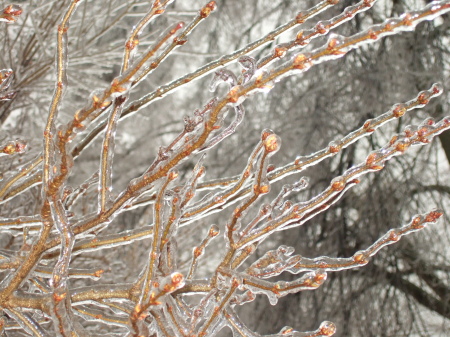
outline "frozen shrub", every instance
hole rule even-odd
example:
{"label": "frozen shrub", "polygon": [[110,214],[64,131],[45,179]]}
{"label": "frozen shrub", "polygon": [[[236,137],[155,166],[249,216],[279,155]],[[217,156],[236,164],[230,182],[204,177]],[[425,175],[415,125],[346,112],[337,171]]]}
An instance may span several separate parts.
{"label": "frozen shrub", "polygon": [[[307,188],[308,180],[302,177],[294,184],[286,184],[272,195],[271,188],[274,183],[334,156],[364,137],[370,136],[386,123],[403,118],[408,111],[424,107],[444,90],[439,83],[365,122],[356,130],[338,139],[331,140],[328,146],[311,154],[298,157],[284,165],[276,165],[276,153],[282,145],[280,136],[265,128],[239,175],[208,179],[203,164],[206,154],[223,144],[231,134],[238,133],[245,114],[245,101],[258,92],[268,93],[285,77],[303,74],[311,68],[343,57],[352,50],[377,42],[387,36],[413,30],[420,22],[433,19],[450,11],[449,0],[433,2],[422,8],[365,28],[355,35],[343,36],[330,32],[373,6],[375,0],[364,0],[345,8],[342,13],[304,29],[302,25],[340,2],[336,0],[322,1],[255,41],[236,51],[139,96],[139,85],[156,74],[163,61],[183,48],[192,32],[217,9],[214,0],[203,5],[190,22],[169,24],[162,33],[145,35],[147,25],[165,14],[172,0],[110,2],[103,8],[94,1],[86,1],[77,17],[77,8],[83,0],[29,3],[23,8],[13,4],[5,6],[1,15],[2,25],[8,25],[8,35],[30,34],[30,41],[10,67],[0,71],[2,120],[19,126],[19,118],[11,112],[33,105],[42,115],[47,83],[53,82],[54,91],[46,111],[47,121],[38,144],[31,133],[4,140],[0,148],[3,173],[0,188],[0,199],[4,216],[0,221],[0,229],[11,238],[1,251],[0,305],[3,311],[2,333],[7,336],[92,336],[101,334],[139,336],[213,336],[226,326],[237,336],[259,336],[244,324],[234,309],[263,295],[275,306],[280,297],[326,285],[327,273],[364,266],[382,248],[437,221],[444,213],[439,210],[429,210],[390,230],[371,245],[348,256],[309,258],[294,254],[293,248],[279,243],[278,248],[254,254],[277,233],[301,226],[336,203],[367,174],[381,170],[394,157],[407,154],[410,147],[426,145],[436,136],[450,128],[450,118],[424,120],[419,126],[407,126],[400,134],[393,134],[386,145],[366,155],[365,160],[349,168],[329,182],[325,189],[308,200],[293,203],[288,197]],[[179,133],[161,144],[153,161],[148,160],[146,168],[122,187],[112,186],[114,173],[118,122],[207,74],[212,78],[209,90],[220,93],[196,104],[198,108],[184,118]],[[124,246],[139,247],[138,261],[131,266],[127,257],[113,262],[132,275],[132,281],[123,282],[121,273],[102,283],[102,276],[110,266],[92,267],[92,251],[99,259],[112,249]],[[89,98],[71,79],[71,64],[90,61],[99,64],[117,59],[118,52],[123,60],[117,71],[86,74],[93,85]],[[103,139],[97,154],[98,165],[85,180],[76,177],[77,168],[88,172],[80,154],[93,146],[96,135]],[[273,336],[332,336],[337,329],[333,323],[325,321],[313,331],[301,333],[287,326]],[[146,220],[126,230],[117,225],[119,215],[145,208]],[[252,57],[252,52],[294,29],[299,30],[293,39],[279,44],[260,58]],[[126,23],[133,29],[123,40],[121,49],[111,37],[120,35]],[[205,233],[202,239],[187,238],[185,229],[191,227]],[[309,48],[311,41],[325,35],[329,36],[322,46]],[[209,215],[223,212],[214,225],[206,225]],[[240,73],[223,67],[233,62],[239,63]],[[13,105],[24,93],[28,94],[23,107]],[[109,75],[111,79],[108,85],[96,89]],[[211,250],[217,241],[217,249],[222,250],[219,257]],[[15,43],[13,39],[5,44],[14,51]],[[294,274],[293,279],[281,280],[286,273]],[[234,115],[231,121],[225,118],[228,110]],[[54,67],[51,52],[57,53]],[[97,14],[106,24],[97,23]],[[36,17],[46,18],[37,25]],[[65,104],[64,97],[70,97],[70,104]]]}

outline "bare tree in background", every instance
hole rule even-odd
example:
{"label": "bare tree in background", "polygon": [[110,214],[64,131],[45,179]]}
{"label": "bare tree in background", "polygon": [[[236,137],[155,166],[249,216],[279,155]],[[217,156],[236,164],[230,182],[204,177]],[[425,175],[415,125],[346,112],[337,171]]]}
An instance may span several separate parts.
{"label": "bare tree in background", "polygon": [[[2,1],[1,105],[2,151],[0,266],[0,305],[3,310],[2,334],[6,336],[49,335],[210,336],[222,331],[249,337],[279,331],[278,336],[402,336],[446,334],[449,316],[449,242],[444,220],[412,238],[403,239],[396,249],[378,250],[440,218],[448,205],[448,137],[449,119],[444,117],[450,98],[437,81],[448,84],[448,1],[425,2],[325,1],[298,5],[295,1],[177,1],[19,1],[13,5]],[[357,271],[345,271],[364,265],[378,252],[372,263]],[[291,324],[306,332],[299,332],[284,325]],[[441,142],[428,144],[438,134]],[[221,10],[211,16],[217,4]]]}

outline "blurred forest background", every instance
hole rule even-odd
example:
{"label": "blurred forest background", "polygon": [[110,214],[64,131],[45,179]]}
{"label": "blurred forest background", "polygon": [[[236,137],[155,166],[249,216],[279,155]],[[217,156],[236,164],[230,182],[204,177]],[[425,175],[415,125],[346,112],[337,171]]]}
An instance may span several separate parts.
{"label": "blurred forest background", "polygon": [[[296,253],[306,256],[351,256],[355,251],[367,247],[389,228],[405,223],[413,215],[437,206],[445,210],[445,220],[382,251],[365,268],[330,274],[326,284],[318,290],[286,296],[273,308],[265,297],[237,309],[249,326],[262,334],[277,331],[287,323],[303,330],[314,329],[324,320],[334,321],[338,328],[337,336],[446,336],[450,330],[450,186],[449,181],[450,135],[444,132],[432,145],[413,149],[409,154],[392,159],[384,171],[366,176],[358,187],[349,191],[339,203],[303,226],[280,234],[264,245],[272,249],[280,242],[295,247]],[[383,113],[395,103],[411,99],[435,82],[443,83],[446,92],[423,110],[417,110],[394,122],[303,174],[310,178],[310,187],[292,201],[306,199],[322,191],[332,178],[364,159],[369,152],[383,145],[406,125],[418,123],[429,116],[439,119],[450,112],[450,16],[446,15],[433,21],[420,24],[415,31],[393,36],[351,52],[344,58],[322,64],[301,75],[284,79],[268,95],[261,93],[245,101],[246,117],[236,134],[210,152],[206,159],[207,179],[234,175],[242,170],[252,149],[259,140],[262,129],[270,128],[282,137],[283,145],[274,159],[278,164],[287,163],[297,156],[312,153],[359,127],[365,120]],[[54,30],[67,1],[15,1],[22,6],[33,24],[1,25],[2,50],[10,50],[0,55],[1,68],[13,68],[16,72],[12,88],[18,93],[14,99],[0,103],[1,141],[17,136],[30,142],[28,156],[36,155],[41,149],[41,136],[53,90]],[[60,117],[61,121],[68,120],[94,88],[102,88],[119,73],[124,39],[147,5],[148,1],[83,1],[75,15],[70,32],[69,81],[71,88],[65,99]],[[143,95],[189,71],[242,47],[292,18],[300,11],[312,6],[318,1],[256,0],[217,0],[218,10],[189,38],[189,42],[162,65],[151,79],[141,84],[135,95]],[[158,147],[179,132],[183,116],[204,104],[212,94],[207,90],[212,75],[208,75],[119,123],[113,179],[119,191],[133,177],[141,173],[158,151]],[[147,252],[143,244],[121,247],[98,256],[92,254],[93,263],[110,265],[111,271],[104,276],[106,281],[123,282],[131,279],[133,271],[138,270],[139,257]],[[373,8],[338,28],[340,34],[349,35],[362,30],[367,26],[412,9],[423,7],[429,1],[379,0]],[[157,21],[148,28],[140,41],[151,41],[157,28],[167,26],[167,20],[190,20],[205,1],[177,0],[168,10],[169,15]],[[100,137],[75,160],[82,162],[70,179],[75,186],[87,179],[98,166]],[[1,207],[2,213],[17,214],[34,203],[30,200],[39,196],[39,189],[31,189],[28,193]],[[143,208],[118,216],[115,228],[133,228],[134,224],[148,221],[148,212]],[[215,220],[213,215],[202,224],[186,229],[186,240],[199,240]],[[329,19],[356,1],[344,0],[303,27],[310,28],[320,19]],[[114,264],[116,253],[137,266],[124,271]],[[257,59],[269,53],[281,40],[265,46],[252,55]],[[15,236],[5,234],[0,237],[0,248],[11,246]],[[25,158],[15,158],[1,164],[12,167]],[[307,49],[319,46],[326,40],[316,39]],[[235,64],[226,68],[239,72],[239,67]],[[187,162],[186,173],[194,164]],[[190,250],[184,258],[189,261]]]}

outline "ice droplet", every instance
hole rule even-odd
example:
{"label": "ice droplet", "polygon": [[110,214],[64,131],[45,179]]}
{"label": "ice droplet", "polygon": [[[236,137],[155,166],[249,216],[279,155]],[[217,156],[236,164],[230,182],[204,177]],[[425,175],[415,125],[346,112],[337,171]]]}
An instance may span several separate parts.
{"label": "ice droplet", "polygon": [[320,333],[325,336],[330,336],[334,335],[336,331],[336,327],[335,324],[329,321],[325,321],[320,324],[319,329]]}

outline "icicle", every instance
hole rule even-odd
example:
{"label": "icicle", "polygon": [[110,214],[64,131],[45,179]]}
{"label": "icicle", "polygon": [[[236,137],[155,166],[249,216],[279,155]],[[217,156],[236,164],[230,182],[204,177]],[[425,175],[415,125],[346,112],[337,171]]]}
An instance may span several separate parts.
{"label": "icicle", "polygon": [[230,301],[230,306],[232,307],[236,305],[242,305],[246,303],[249,303],[255,300],[256,298],[255,294],[249,290],[247,290],[247,291],[240,295],[235,295]]}
{"label": "icicle", "polygon": [[256,276],[262,278],[267,278],[279,275],[289,267],[296,264],[302,257],[298,256],[290,257],[294,250],[292,247],[288,247],[282,245],[276,250],[269,251],[251,265],[246,271],[249,275]]}
{"label": "icicle", "polygon": [[202,147],[199,151],[204,151],[209,149],[213,147],[223,140],[224,139],[233,134],[242,121],[244,117],[245,113],[245,111],[242,105],[238,105],[234,107],[234,109],[236,114],[234,119],[232,123],[219,134],[206,142],[208,143]]}
{"label": "icicle", "polygon": [[253,76],[254,75],[257,68],[256,61],[254,58],[246,55],[239,57],[238,61],[244,69],[242,71],[242,75],[239,81],[240,84],[244,84],[248,82]]}
{"label": "icicle", "polygon": [[264,281],[258,278],[251,276],[247,276],[243,274],[240,274],[244,280],[243,288],[251,290],[254,293],[261,293],[267,296],[271,305],[275,305],[280,297],[293,293],[306,290],[313,290],[319,287],[326,280],[327,274],[322,271],[315,271],[313,272],[307,273],[296,280],[289,282],[283,281],[279,281],[275,283]]}

